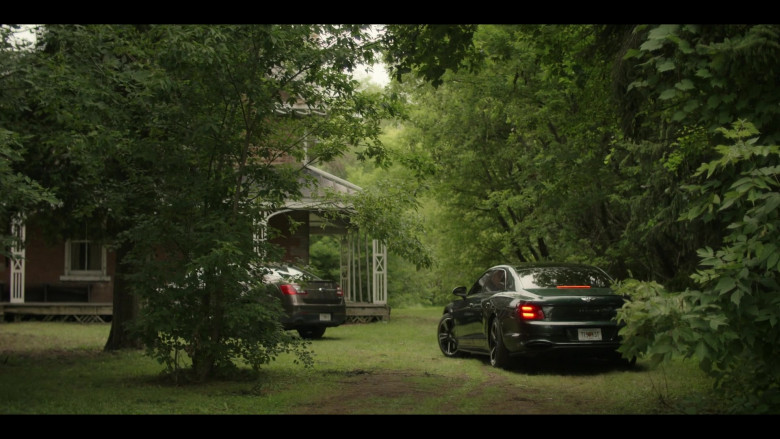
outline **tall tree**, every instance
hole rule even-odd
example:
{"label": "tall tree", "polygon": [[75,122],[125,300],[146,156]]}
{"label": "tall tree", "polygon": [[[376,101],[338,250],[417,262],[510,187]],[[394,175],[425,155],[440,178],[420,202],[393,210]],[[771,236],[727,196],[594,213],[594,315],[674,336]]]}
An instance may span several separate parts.
{"label": "tall tree", "polygon": [[18,36],[25,31],[18,26],[2,25],[0,29],[0,73],[0,191],[3,195],[0,201],[0,255],[8,258],[13,257],[9,249],[22,243],[18,242],[18,237],[11,233],[11,221],[15,218],[20,220],[38,210],[52,208],[58,201],[52,192],[36,180],[18,170],[20,164],[24,159],[26,153],[24,132],[17,129],[20,116],[28,109],[25,92],[27,85],[27,78],[33,68],[29,54],[31,42]]}
{"label": "tall tree", "polygon": [[608,185],[610,180],[600,171],[604,155],[616,127],[608,106],[580,105],[580,99],[586,95],[590,101],[608,100],[608,60],[594,61],[589,51],[594,39],[593,29],[586,26],[480,26],[474,37],[474,44],[485,60],[479,69],[446,73],[439,88],[409,87],[408,91],[419,108],[411,118],[420,135],[410,138],[410,145],[418,145],[419,157],[429,157],[421,166],[432,166],[431,181],[436,188],[437,197],[451,213],[450,219],[464,235],[458,252],[449,253],[483,265],[507,260],[524,261],[567,258],[592,261],[614,242],[618,234],[594,235],[592,240],[579,240],[578,232],[592,233],[594,221],[600,231],[606,228],[615,217],[603,214],[607,198],[606,189],[592,183]]}
{"label": "tall tree", "polygon": [[[329,160],[354,147],[365,157],[382,159],[383,149],[377,140],[378,122],[384,114],[376,95],[362,94],[349,73],[359,63],[370,63],[373,58],[366,26],[306,25],[200,26],[137,25],[94,25],[86,26],[46,26],[40,35],[34,79],[40,80],[27,97],[34,110],[27,115],[25,129],[34,136],[26,158],[28,174],[44,176],[65,200],[60,211],[75,223],[86,222],[102,232],[100,239],[119,250],[114,322],[107,349],[135,346],[139,340],[172,371],[180,370],[183,353],[192,360],[192,377],[201,380],[214,375],[240,357],[256,368],[283,350],[295,350],[304,362],[310,361],[304,344],[285,334],[278,325],[278,304],[265,295],[252,268],[275,256],[272,249],[253,239],[258,222],[285,199],[300,195],[300,174],[294,165],[275,164],[285,156],[302,161]],[[142,311],[135,316],[135,300]],[[68,226],[57,231],[65,236]]]}

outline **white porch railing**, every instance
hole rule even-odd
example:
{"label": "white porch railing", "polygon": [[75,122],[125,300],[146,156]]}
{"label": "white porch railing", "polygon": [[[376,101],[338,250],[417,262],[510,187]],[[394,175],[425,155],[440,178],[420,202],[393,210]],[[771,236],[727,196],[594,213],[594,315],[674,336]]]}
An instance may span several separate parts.
{"label": "white porch railing", "polygon": [[11,251],[10,294],[10,303],[24,303],[25,277],[25,246],[26,228],[23,219],[17,216],[12,221],[11,228],[12,235],[16,238],[16,242]]}
{"label": "white porch railing", "polygon": [[372,240],[369,246],[369,238],[358,233],[352,232],[346,235],[342,241],[341,250],[341,277],[340,282],[346,298],[347,302],[369,303],[383,305],[387,303],[387,287],[386,246],[376,239]]}

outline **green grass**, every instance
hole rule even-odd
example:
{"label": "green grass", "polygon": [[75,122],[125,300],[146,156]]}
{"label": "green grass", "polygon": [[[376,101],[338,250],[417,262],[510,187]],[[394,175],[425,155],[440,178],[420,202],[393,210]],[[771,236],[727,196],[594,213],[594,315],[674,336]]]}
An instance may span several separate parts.
{"label": "green grass", "polygon": [[351,324],[328,329],[323,339],[312,342],[316,366],[308,369],[293,363],[293,357],[283,356],[263,368],[257,377],[190,385],[174,385],[159,378],[163,367],[140,351],[104,353],[103,348],[111,325],[46,322],[0,323],[0,414],[494,414],[614,414],[719,413],[717,404],[710,397],[712,382],[691,361],[677,360],[663,367],[652,368],[642,359],[632,371],[602,363],[548,364],[508,371],[493,368],[479,357],[450,359],[440,354],[435,338],[440,308],[393,309],[390,321],[365,324]]}

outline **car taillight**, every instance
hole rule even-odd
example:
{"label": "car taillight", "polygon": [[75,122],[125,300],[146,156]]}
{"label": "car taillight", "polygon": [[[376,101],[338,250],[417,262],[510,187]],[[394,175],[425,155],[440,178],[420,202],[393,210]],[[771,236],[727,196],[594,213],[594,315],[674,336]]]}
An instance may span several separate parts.
{"label": "car taillight", "polygon": [[531,304],[522,304],[517,306],[517,311],[518,317],[522,320],[540,320],[544,319],[544,313],[541,307],[537,305]]}
{"label": "car taillight", "polygon": [[292,295],[305,294],[305,290],[304,292],[299,292],[296,287],[298,286],[294,284],[283,284],[279,286],[281,290],[284,295]]}
{"label": "car taillight", "polygon": [[336,295],[339,297],[343,297],[343,291],[341,287],[339,285],[336,290]]}

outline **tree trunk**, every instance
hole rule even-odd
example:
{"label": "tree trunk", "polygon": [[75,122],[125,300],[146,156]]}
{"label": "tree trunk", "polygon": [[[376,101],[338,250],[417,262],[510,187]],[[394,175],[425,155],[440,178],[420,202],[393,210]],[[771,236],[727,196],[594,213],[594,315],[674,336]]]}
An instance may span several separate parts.
{"label": "tree trunk", "polygon": [[107,341],[104,347],[104,351],[111,351],[123,349],[139,349],[143,347],[143,344],[138,337],[133,336],[127,328],[127,324],[135,319],[138,314],[138,302],[135,296],[130,293],[126,279],[124,275],[122,262],[129,249],[129,244],[124,243],[117,249],[116,256],[116,266],[113,293],[113,313],[111,330]]}

